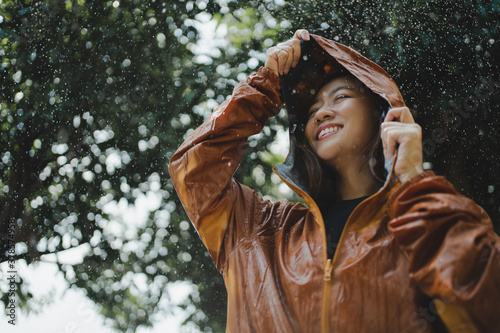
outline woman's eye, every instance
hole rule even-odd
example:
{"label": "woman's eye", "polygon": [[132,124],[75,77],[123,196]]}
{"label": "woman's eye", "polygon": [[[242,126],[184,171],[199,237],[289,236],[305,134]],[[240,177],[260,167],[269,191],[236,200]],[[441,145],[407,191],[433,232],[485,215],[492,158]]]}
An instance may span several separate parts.
{"label": "woman's eye", "polygon": [[346,95],[339,95],[335,98],[335,102],[336,101],[340,99],[350,97]]}

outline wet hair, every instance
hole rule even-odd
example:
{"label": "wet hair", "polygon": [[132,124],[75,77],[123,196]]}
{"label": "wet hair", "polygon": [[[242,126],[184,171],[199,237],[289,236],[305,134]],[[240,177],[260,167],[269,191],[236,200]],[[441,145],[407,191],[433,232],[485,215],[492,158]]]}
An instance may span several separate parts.
{"label": "wet hair", "polygon": [[[338,180],[338,174],[324,163],[312,150],[305,135],[305,125],[303,125],[295,132],[296,142],[296,147],[297,165],[302,176],[306,183],[309,194],[320,207],[332,202],[340,200],[335,185]],[[365,148],[364,154],[365,158],[362,167],[368,165],[373,175],[378,181],[383,182],[387,175],[384,165],[383,147],[380,136],[380,125],[389,106],[388,102],[379,95],[374,93],[353,75],[349,73],[342,72],[330,78],[328,82],[339,77],[351,78],[367,91],[374,102],[374,107],[378,120],[374,121],[372,131],[375,133],[370,142]],[[303,111],[304,117],[300,120],[305,124],[307,121],[307,112]]]}

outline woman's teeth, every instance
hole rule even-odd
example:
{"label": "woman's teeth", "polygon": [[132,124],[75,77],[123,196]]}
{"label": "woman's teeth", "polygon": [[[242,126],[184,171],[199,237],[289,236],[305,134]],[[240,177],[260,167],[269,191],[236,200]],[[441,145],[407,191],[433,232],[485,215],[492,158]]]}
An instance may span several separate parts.
{"label": "woman's teeth", "polygon": [[336,127],[329,127],[325,129],[324,129],[319,133],[318,138],[319,139],[323,136],[329,133],[336,132],[341,128],[338,126],[334,126]]}

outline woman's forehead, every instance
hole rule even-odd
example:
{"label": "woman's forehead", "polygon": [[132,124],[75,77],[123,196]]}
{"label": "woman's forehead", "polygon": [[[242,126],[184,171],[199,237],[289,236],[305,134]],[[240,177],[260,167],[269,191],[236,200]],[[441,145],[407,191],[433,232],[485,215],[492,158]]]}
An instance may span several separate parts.
{"label": "woman's forehead", "polygon": [[331,80],[321,87],[319,91],[316,95],[312,104],[313,105],[318,102],[325,97],[335,93],[340,90],[345,89],[352,90],[358,92],[363,92],[364,89],[359,89],[364,85],[357,79],[351,75],[347,74],[342,76],[337,77]]}
{"label": "woman's forehead", "polygon": [[335,78],[326,83],[320,90],[318,94],[323,91],[326,90],[330,89],[334,89],[339,86],[343,86],[347,87],[351,89],[356,89],[363,85],[360,81],[351,74],[347,74]]}

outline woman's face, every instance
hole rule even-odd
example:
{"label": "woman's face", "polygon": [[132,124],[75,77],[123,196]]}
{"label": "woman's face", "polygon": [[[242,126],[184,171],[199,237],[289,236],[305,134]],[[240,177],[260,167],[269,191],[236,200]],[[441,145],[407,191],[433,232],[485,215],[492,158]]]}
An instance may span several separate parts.
{"label": "woman's face", "polygon": [[305,129],[305,136],[310,146],[317,156],[331,166],[339,165],[340,159],[350,159],[361,156],[365,152],[364,150],[376,134],[378,123],[374,97],[372,93],[358,81],[350,76],[343,76],[334,79],[322,87],[309,110],[309,114]]}

